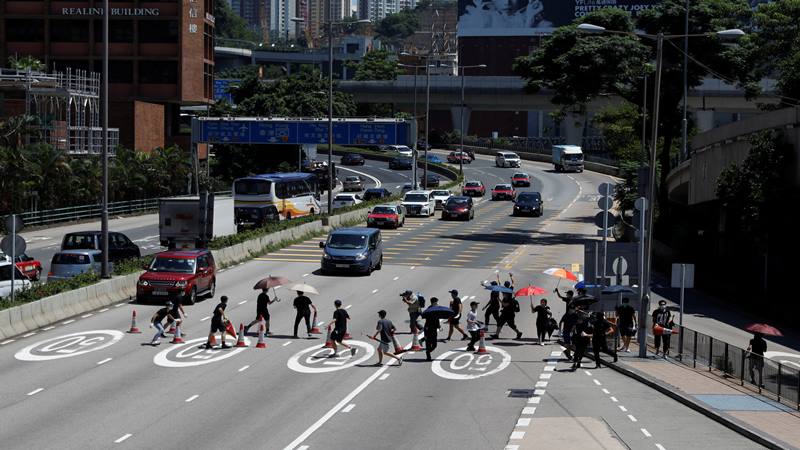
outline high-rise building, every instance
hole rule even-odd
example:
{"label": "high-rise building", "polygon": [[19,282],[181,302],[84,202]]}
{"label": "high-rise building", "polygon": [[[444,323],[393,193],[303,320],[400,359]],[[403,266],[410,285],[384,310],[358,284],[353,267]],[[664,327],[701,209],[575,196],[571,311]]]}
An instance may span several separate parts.
{"label": "high-rise building", "polygon": [[307,0],[308,4],[308,14],[306,22],[306,27],[308,28],[311,39],[315,46],[319,45],[319,41],[324,35],[322,31],[324,23],[327,19],[327,14],[326,10],[327,4],[327,0]]}
{"label": "high-rise building", "polygon": [[260,8],[260,0],[230,0],[230,4],[233,11],[245,21],[250,29],[257,32],[260,28],[259,14]]}
{"label": "high-rise building", "polygon": [[273,34],[273,38],[281,40],[290,40],[296,38],[297,27],[293,18],[297,18],[297,0],[270,0],[270,30]]}
{"label": "high-rise building", "polygon": [[400,0],[359,0],[358,7],[358,16],[360,20],[369,20],[373,22],[378,22],[390,14],[398,13],[400,9]]}
{"label": "high-rise building", "polygon": [[415,8],[417,4],[417,0],[397,0],[398,2],[398,11],[404,9],[411,9]]}

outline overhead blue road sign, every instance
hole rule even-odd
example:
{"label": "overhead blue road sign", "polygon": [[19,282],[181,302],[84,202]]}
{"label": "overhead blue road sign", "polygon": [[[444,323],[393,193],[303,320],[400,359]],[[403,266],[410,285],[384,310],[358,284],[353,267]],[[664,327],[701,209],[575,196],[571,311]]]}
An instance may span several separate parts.
{"label": "overhead blue road sign", "polygon": [[[219,144],[229,143],[250,144],[326,144],[328,140],[328,123],[326,119],[272,119],[250,118],[209,118],[201,117],[192,119],[192,142]],[[406,145],[413,140],[412,124],[400,119],[336,119],[333,123],[333,143],[343,145]]]}
{"label": "overhead blue road sign", "polygon": [[241,79],[223,79],[216,78],[214,81],[214,100],[217,101],[225,100],[229,103],[233,104],[233,99],[232,94],[228,91],[232,87],[237,86],[241,83]]}

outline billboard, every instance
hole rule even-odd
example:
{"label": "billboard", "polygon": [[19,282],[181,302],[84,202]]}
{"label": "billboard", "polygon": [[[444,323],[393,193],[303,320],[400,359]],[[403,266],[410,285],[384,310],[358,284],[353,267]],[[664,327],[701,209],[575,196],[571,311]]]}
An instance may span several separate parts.
{"label": "billboard", "polygon": [[596,10],[606,8],[618,8],[629,12],[635,16],[638,12],[651,8],[661,0],[459,0],[458,37],[481,36],[528,36],[552,33],[555,28],[572,23],[576,19]]}

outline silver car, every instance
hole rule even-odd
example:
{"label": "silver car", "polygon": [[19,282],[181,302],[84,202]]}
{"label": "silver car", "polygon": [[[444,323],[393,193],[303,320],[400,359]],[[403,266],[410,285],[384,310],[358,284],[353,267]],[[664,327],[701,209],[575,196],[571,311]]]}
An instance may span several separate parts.
{"label": "silver car", "polygon": [[347,192],[348,191],[362,191],[364,188],[364,181],[362,177],[358,176],[346,176],[343,182],[343,191]]}
{"label": "silver car", "polygon": [[[72,278],[83,273],[92,272],[100,273],[102,260],[101,251],[97,250],[69,250],[55,253],[52,257],[50,271],[48,274],[48,281],[61,280]],[[108,270],[112,270],[111,263]]]}

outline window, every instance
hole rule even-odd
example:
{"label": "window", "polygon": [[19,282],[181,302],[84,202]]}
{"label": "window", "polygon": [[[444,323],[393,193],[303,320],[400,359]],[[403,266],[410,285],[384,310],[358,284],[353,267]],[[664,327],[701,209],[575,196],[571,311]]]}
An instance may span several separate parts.
{"label": "window", "polygon": [[7,42],[44,42],[44,20],[21,19],[5,20],[6,31],[5,36]]}
{"label": "window", "polygon": [[207,268],[208,266],[208,260],[206,256],[200,256],[199,258],[198,256],[197,264],[199,268]]}
{"label": "window", "polygon": [[[132,20],[111,20],[109,24],[109,43],[133,43],[134,39],[134,29]],[[102,20],[94,20],[94,30],[95,42],[99,43],[103,43],[103,24]]]}
{"label": "window", "polygon": [[275,188],[275,193],[278,198],[286,198],[290,195],[289,192],[286,182],[277,182]]}
{"label": "window", "polygon": [[177,62],[171,61],[139,61],[139,82],[143,84],[177,84],[178,66]]}
{"label": "window", "polygon": [[83,234],[76,234],[74,235],[68,235],[62,245],[63,249],[95,249],[96,247],[95,240],[93,235]]}
{"label": "window", "polygon": [[165,21],[140,20],[139,23],[139,43],[178,43],[179,26],[177,20]]}
{"label": "window", "polygon": [[91,263],[89,256],[84,254],[62,253],[56,253],[52,259],[51,264],[74,265],[86,265]]}
{"label": "window", "polygon": [[236,180],[234,189],[236,194],[247,195],[265,195],[270,193],[271,186],[271,182],[266,180],[245,180]]}
{"label": "window", "polygon": [[84,20],[52,20],[50,27],[50,38],[52,42],[89,42],[89,23]]}
{"label": "window", "polygon": [[[109,83],[133,83],[133,62],[124,60],[109,60]],[[94,60],[94,71],[102,74],[102,60]]]}

